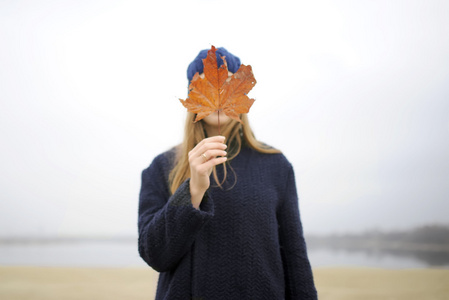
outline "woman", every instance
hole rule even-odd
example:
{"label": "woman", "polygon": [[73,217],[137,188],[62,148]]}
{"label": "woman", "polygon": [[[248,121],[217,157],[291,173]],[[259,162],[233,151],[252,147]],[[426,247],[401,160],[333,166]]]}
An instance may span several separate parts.
{"label": "woman", "polygon": [[[221,135],[218,135],[218,113],[213,114],[194,124],[195,115],[188,112],[184,140],[182,144],[156,157],[148,168],[143,171],[139,207],[139,253],[146,263],[160,273],[155,299],[194,299],[211,300],[228,299],[318,299],[308,258],[300,219],[293,167],[280,152],[257,141],[250,128],[246,114],[240,116],[244,125],[220,113]],[[225,56],[229,71],[234,74],[240,66],[240,59],[220,47],[216,52],[219,66],[223,63],[219,56]],[[206,57],[208,50],[203,50],[188,67],[188,80],[192,80],[194,74],[203,72],[202,59]]]}

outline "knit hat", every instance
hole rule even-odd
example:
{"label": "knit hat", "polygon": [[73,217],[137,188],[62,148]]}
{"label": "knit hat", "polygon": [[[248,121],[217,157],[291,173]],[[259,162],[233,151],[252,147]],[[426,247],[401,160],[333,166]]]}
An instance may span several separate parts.
{"label": "knit hat", "polygon": [[[217,63],[219,68],[223,64],[223,60],[219,57],[224,56],[227,63],[228,71],[235,73],[239,69],[241,64],[240,59],[229,52],[225,48],[221,47],[216,49]],[[203,73],[203,64],[202,59],[207,58],[208,49],[199,52],[198,56],[189,64],[187,71],[187,77],[190,83],[194,75],[198,72],[199,74]]]}

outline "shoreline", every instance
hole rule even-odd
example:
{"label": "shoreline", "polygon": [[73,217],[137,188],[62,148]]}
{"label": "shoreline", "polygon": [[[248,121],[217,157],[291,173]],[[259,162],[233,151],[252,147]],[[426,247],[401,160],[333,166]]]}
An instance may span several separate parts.
{"label": "shoreline", "polygon": [[[54,266],[48,267],[26,266],[0,266],[0,299],[16,300],[21,299],[31,299],[35,300],[54,299],[154,299],[158,277],[159,273],[148,267],[64,267]],[[346,267],[341,266],[333,267],[317,267],[313,269],[316,286],[321,300],[390,299],[406,300],[421,299],[449,299],[449,270],[436,268],[394,269],[387,269],[357,266]]]}

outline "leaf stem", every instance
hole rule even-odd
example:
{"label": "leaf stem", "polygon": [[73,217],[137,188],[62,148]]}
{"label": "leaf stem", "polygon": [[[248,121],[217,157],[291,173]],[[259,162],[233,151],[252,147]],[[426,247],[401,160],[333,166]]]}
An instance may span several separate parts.
{"label": "leaf stem", "polygon": [[218,134],[221,135],[220,124],[220,110],[218,110]]}

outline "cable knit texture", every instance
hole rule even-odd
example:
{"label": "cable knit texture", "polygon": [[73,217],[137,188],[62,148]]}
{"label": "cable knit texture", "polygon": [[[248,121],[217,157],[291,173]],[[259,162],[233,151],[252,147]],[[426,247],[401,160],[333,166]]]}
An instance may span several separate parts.
{"label": "cable knit texture", "polygon": [[[292,167],[283,154],[263,154],[249,148],[243,147],[239,155],[230,162],[238,178],[234,187],[230,190],[235,178],[233,172],[228,172],[228,179],[223,188],[214,187],[214,180],[206,193],[198,210],[192,207],[189,188],[189,180],[185,181],[174,194],[170,195],[168,184],[168,175],[173,166],[174,160],[173,150],[161,154],[155,158],[149,167],[142,172],[142,184],[140,193],[138,226],[139,234],[138,248],[140,255],[148,265],[160,273],[157,289],[156,299],[204,300],[237,299],[318,299],[308,258],[300,218],[294,174]],[[217,168],[220,179],[223,174],[222,165]]]}

